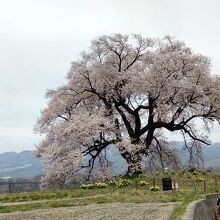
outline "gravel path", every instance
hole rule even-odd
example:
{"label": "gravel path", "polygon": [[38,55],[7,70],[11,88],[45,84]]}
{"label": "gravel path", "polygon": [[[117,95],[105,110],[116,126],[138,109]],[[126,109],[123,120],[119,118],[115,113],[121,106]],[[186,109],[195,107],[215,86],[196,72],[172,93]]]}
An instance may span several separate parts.
{"label": "gravel path", "polygon": [[143,203],[139,204],[127,203],[113,203],[111,204],[105,204],[82,206],[68,207],[48,209],[41,209],[31,211],[2,214],[0,214],[0,220],[167,220],[170,214],[171,214],[176,203]]}

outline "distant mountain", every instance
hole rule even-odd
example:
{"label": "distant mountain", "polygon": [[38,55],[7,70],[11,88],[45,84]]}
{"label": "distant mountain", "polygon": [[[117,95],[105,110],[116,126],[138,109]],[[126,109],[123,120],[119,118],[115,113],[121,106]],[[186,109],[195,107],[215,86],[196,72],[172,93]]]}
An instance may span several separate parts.
{"label": "distant mountain", "polygon": [[0,154],[0,178],[9,177],[15,177],[30,178],[39,175],[43,174],[43,168],[40,159],[34,156],[32,151],[26,150],[27,151],[23,151],[20,153],[12,152],[8,152]]}
{"label": "distant mountain", "polygon": [[[0,179],[6,177],[13,177],[31,178],[35,176],[41,175],[44,173],[42,165],[40,159],[35,157],[32,151],[27,150],[20,153],[12,152],[8,152],[0,154]],[[220,143],[215,143],[209,146],[204,146],[203,150],[205,162],[205,167],[211,167],[219,169],[220,167]],[[107,154],[108,158],[112,165],[112,171],[117,174],[125,173],[127,168],[126,162],[119,153],[117,147],[112,146],[107,149]],[[180,150],[184,144],[181,142],[173,142],[173,146]],[[186,155],[181,155],[182,160],[187,160]]]}
{"label": "distant mountain", "polygon": [[209,146],[205,146],[203,150],[205,161],[205,166],[208,167],[218,168],[219,170],[220,166],[220,143],[214,143]]}
{"label": "distant mountain", "polygon": [[[220,167],[220,143],[214,143],[210,145],[204,145],[202,149],[204,158],[205,166],[206,168],[211,167],[219,169]],[[179,150],[181,159],[184,161],[186,161],[188,158],[187,153],[181,150],[184,145],[184,143],[182,142],[172,142],[172,146]]]}
{"label": "distant mountain", "polygon": [[[220,161],[220,143],[214,143],[208,146],[205,146],[203,152],[206,160],[208,160],[219,159]],[[219,165],[220,167],[220,164]]]}

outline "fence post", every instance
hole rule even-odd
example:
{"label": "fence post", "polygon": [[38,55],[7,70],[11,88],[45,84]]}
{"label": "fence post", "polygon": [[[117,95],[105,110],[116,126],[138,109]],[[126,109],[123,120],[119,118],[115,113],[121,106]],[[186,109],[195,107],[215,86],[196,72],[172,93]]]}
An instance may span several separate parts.
{"label": "fence post", "polygon": [[207,192],[206,185],[206,181],[204,179],[204,192],[206,193]]}
{"label": "fence post", "polygon": [[11,181],[9,179],[8,184],[8,192],[10,195],[11,191]]}
{"label": "fence post", "polygon": [[194,182],[194,187],[195,195],[197,192],[197,188],[195,180]]}
{"label": "fence post", "polygon": [[138,182],[136,177],[135,179],[135,188],[136,192],[138,188]]}
{"label": "fence post", "polygon": [[115,192],[115,183],[116,185],[115,181],[111,180],[110,179],[109,185],[111,186],[112,190],[112,192]]}
{"label": "fence post", "polygon": [[218,187],[217,176],[215,176],[215,189],[219,188]]}
{"label": "fence post", "polygon": [[154,189],[156,185],[156,180],[154,178],[153,180],[153,185]]}
{"label": "fence post", "polygon": [[175,194],[176,191],[176,181],[174,179],[173,184],[173,188]]}

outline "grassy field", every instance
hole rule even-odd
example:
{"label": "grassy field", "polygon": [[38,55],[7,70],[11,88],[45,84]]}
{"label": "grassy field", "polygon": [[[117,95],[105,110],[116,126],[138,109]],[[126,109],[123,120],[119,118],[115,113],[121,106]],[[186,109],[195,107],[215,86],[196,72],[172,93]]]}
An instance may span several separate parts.
{"label": "grassy field", "polygon": [[[67,189],[43,192],[21,193],[0,195],[0,213],[9,213],[19,211],[25,211],[37,209],[41,209],[76,206],[84,206],[93,204],[134,203],[138,204],[143,203],[161,203],[178,202],[169,220],[180,219],[189,203],[200,198],[206,193],[218,192],[220,178],[218,174],[207,174],[205,175],[201,173],[183,173],[179,174],[168,174],[158,175],[151,177],[141,177],[137,179],[130,179],[126,187],[115,184],[109,184],[106,188],[80,189]],[[171,176],[174,182],[178,183],[178,189],[171,191],[161,191],[161,177]],[[153,186],[154,184],[160,188],[160,191],[151,191],[149,188]],[[145,181],[144,186],[140,186],[140,181]]]}

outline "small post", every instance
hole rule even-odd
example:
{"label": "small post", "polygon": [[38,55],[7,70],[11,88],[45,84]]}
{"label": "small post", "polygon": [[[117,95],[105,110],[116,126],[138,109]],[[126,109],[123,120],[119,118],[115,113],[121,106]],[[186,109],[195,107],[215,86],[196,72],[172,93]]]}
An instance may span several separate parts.
{"label": "small post", "polygon": [[8,185],[8,192],[10,195],[11,191],[11,182],[9,178]]}
{"label": "small post", "polygon": [[194,187],[195,195],[197,193],[197,189],[196,182],[194,182]]}
{"label": "small post", "polygon": [[153,179],[153,186],[155,189],[156,185],[156,181],[157,180]]}
{"label": "small post", "polygon": [[111,180],[109,182],[110,187],[112,188],[112,192],[116,191],[115,190],[114,188],[115,182]]}
{"label": "small post", "polygon": [[136,177],[135,179],[135,188],[136,192],[138,188],[138,181]]}
{"label": "small post", "polygon": [[174,179],[173,184],[173,188],[175,194],[176,191],[176,183]]}
{"label": "small post", "polygon": [[219,188],[218,187],[217,176],[215,176],[215,189]]}
{"label": "small post", "polygon": [[206,181],[204,180],[203,184],[204,182],[204,191],[206,194],[207,190],[206,185]]}

